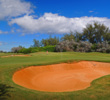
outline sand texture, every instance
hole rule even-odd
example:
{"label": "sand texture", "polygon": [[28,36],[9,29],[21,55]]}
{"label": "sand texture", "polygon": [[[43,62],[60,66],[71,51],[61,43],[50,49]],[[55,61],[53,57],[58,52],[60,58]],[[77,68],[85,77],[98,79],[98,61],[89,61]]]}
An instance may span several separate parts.
{"label": "sand texture", "polygon": [[84,89],[90,86],[90,83],[94,80],[103,76],[106,75],[110,74],[110,63],[106,63],[90,61],[79,61],[81,62],[65,63],[51,65],[41,66],[33,66],[23,69],[20,70],[14,73],[13,78],[12,78],[15,83],[22,86],[27,88],[36,90],[40,91],[57,92],[73,91],[80,90]]}

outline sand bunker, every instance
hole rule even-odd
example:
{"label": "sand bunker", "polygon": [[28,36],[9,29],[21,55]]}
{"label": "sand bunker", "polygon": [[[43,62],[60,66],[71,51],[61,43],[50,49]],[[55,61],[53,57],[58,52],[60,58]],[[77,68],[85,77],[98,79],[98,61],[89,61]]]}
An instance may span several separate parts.
{"label": "sand bunker", "polygon": [[19,56],[17,57],[21,56],[19,57],[31,56],[29,55],[10,55],[6,56],[0,56],[3,58],[12,57]]}
{"label": "sand bunker", "polygon": [[91,61],[79,61],[81,62],[65,63],[58,64],[43,66],[32,66],[21,70],[14,73],[13,77],[13,81],[17,84],[27,88],[41,91],[56,92],[74,91],[84,89],[90,86],[90,84],[93,80],[103,76],[106,75],[110,74],[110,63],[95,62]]}

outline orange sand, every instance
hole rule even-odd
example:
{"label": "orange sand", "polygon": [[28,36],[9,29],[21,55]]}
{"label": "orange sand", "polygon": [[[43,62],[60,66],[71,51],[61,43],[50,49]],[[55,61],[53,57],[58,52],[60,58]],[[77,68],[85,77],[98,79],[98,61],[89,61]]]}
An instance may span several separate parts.
{"label": "orange sand", "polygon": [[27,56],[31,56],[29,55],[9,55],[7,56],[0,56],[3,58],[11,57],[20,56],[22,57]]}
{"label": "orange sand", "polygon": [[27,88],[41,91],[56,92],[73,91],[84,89],[90,86],[90,84],[93,80],[103,76],[106,75],[110,74],[110,63],[106,63],[90,61],[79,61],[81,62],[65,63],[51,65],[41,66],[32,66],[21,70],[14,73],[13,77],[13,81],[17,84]]}

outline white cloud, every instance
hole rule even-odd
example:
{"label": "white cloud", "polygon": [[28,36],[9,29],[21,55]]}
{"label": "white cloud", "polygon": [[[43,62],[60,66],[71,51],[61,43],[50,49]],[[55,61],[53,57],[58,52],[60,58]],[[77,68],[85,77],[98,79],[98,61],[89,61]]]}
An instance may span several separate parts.
{"label": "white cloud", "polygon": [[0,30],[0,34],[7,34],[9,32],[5,31]]}
{"label": "white cloud", "polygon": [[8,17],[8,18],[15,17],[25,14],[28,14],[32,12],[31,8],[31,4],[27,2],[19,0],[0,0],[0,20],[1,20]]}
{"label": "white cloud", "polygon": [[88,23],[92,23],[96,22],[103,23],[107,26],[110,27],[110,19],[103,17],[83,17],[69,18],[62,16],[57,15],[59,14],[45,13],[44,15],[37,19],[36,19],[32,16],[30,16],[26,15],[26,16],[14,19],[12,19],[9,23],[10,25],[15,24],[17,24],[24,29],[25,32],[30,33],[28,32],[35,33],[59,33],[57,34],[69,33],[70,31],[74,32],[77,31],[82,32],[83,28],[85,28]]}

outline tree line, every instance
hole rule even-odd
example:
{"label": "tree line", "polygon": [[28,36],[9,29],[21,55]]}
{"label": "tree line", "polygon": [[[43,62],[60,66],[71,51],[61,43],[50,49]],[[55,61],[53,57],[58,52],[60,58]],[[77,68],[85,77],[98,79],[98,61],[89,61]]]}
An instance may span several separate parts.
{"label": "tree line", "polygon": [[[110,31],[108,27],[103,24],[101,24],[96,22],[92,24],[87,24],[86,29],[85,27],[81,33],[77,32],[73,33],[73,32],[68,33],[70,34],[64,34],[64,36],[63,37],[59,39],[58,37],[53,37],[53,39],[50,35],[50,37],[46,39],[42,39],[41,41],[34,39],[33,41],[33,45],[29,48],[28,49],[28,50],[31,49],[30,52],[31,53],[33,48],[38,50],[34,50],[36,51],[41,51],[49,50],[49,45],[53,52],[53,48],[55,52],[56,51],[69,51],[86,52],[92,51],[101,52],[110,52]],[[12,52],[17,52],[25,48],[20,46],[18,47],[16,47],[12,48]],[[46,49],[47,46],[48,49]],[[40,49],[41,48],[43,49]],[[45,47],[45,50],[44,49]]]}

